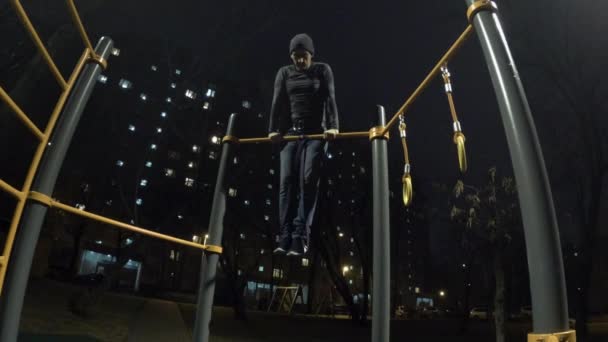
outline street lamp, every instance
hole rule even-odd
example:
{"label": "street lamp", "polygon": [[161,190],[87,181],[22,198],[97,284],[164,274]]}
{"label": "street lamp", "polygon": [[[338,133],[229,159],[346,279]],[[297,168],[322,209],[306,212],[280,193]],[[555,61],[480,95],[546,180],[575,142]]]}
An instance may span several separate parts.
{"label": "street lamp", "polygon": [[440,292],[439,290],[439,296],[441,297],[445,297],[446,294],[445,291],[441,290]]}

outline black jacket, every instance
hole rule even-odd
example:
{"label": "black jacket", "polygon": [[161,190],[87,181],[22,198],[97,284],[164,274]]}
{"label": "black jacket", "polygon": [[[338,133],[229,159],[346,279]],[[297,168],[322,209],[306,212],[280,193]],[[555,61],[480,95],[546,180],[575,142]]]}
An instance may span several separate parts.
{"label": "black jacket", "polygon": [[338,115],[335,95],[333,74],[331,68],[326,63],[313,63],[309,69],[299,72],[293,64],[280,68],[276,76],[274,88],[274,93],[270,115],[269,133],[276,132],[283,134],[291,127],[293,122],[297,120],[308,129],[339,129]]}

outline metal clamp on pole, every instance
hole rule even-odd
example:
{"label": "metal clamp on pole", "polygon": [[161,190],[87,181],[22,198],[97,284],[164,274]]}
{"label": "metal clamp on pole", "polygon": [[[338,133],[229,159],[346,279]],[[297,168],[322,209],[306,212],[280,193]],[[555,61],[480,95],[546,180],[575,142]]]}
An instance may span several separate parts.
{"label": "metal clamp on pole", "polygon": [[90,54],[88,58],[88,61],[98,64],[103,70],[106,70],[108,65],[107,60],[105,59],[101,56],[90,50]]}
{"label": "metal clamp on pole", "polygon": [[222,143],[226,142],[230,142],[235,144],[239,144],[239,142],[240,142],[238,137],[230,135],[227,135],[222,138]]}
{"label": "metal clamp on pole", "polygon": [[478,0],[469,6],[469,7],[467,11],[467,18],[470,24],[474,23],[473,22],[473,19],[476,14],[482,11],[490,11],[495,12],[499,9],[494,1],[486,0]]}
{"label": "metal clamp on pole", "polygon": [[403,187],[402,190],[402,196],[403,202],[406,207],[410,205],[412,201],[413,197],[413,188],[411,174],[411,166],[409,158],[409,153],[406,140],[407,135],[406,130],[406,125],[404,120],[404,116],[403,114],[399,116],[400,125],[399,126],[400,136],[402,144],[404,155],[404,174],[402,178]]}
{"label": "metal clamp on pole", "polygon": [[211,245],[205,244],[207,245],[202,245],[204,246],[204,250],[209,253],[220,254],[224,253],[223,252],[223,247],[215,245]]}
{"label": "metal clamp on pole", "polygon": [[54,201],[51,197],[39,192],[34,191],[30,191],[29,196],[28,194],[28,199],[38,202],[41,204],[45,205],[47,207],[53,207],[53,201]]}
{"label": "metal clamp on pole", "polygon": [[576,342],[576,334],[575,330],[570,330],[568,331],[550,334],[528,334],[527,342]]}
{"label": "metal clamp on pole", "polygon": [[460,171],[463,173],[468,169],[465,146],[465,137],[462,131],[461,125],[458,118],[453,98],[453,89],[451,79],[451,75],[446,63],[441,67],[442,76],[444,81],[446,96],[447,94],[448,101],[453,122],[453,126],[454,134],[453,139],[455,146],[456,144]]}
{"label": "metal clamp on pole", "polygon": [[369,134],[369,140],[371,141],[375,139],[380,138],[388,140],[390,136],[389,132],[387,130],[383,135],[383,132],[385,128],[385,126],[375,126],[370,129]]}

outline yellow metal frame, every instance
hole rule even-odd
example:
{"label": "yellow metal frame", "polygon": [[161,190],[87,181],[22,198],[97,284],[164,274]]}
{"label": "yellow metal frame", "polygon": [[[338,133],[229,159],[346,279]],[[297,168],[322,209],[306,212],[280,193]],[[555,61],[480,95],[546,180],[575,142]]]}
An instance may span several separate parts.
{"label": "yellow metal frame", "polygon": [[32,184],[46,147],[60,115],[79,75],[87,63],[98,63],[104,70],[107,66],[107,61],[95,52],[80,18],[73,0],[66,0],[73,21],[83,41],[85,48],[67,81],[57,67],[52,57],[44,45],[19,0],[10,0],[20,20],[56,80],[62,89],[61,93],[50,116],[44,131],[37,127],[33,122],[4,89],[0,86],[0,98],[15,114],[17,118],[39,141],[25,178],[23,185],[20,190],[0,178],[0,190],[9,194],[18,201],[10,224],[6,240],[0,259],[0,296],[2,292],[5,277],[18,227],[26,204],[28,200],[36,201],[50,207],[58,208],[66,212],[141,234],[218,254],[222,254],[222,246],[204,245],[158,233],[104,217],[63,204],[46,195],[31,191]]}

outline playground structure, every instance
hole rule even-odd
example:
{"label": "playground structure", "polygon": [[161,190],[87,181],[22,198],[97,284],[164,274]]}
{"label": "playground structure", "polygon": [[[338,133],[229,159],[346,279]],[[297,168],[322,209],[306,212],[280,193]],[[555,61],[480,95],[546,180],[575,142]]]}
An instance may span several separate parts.
{"label": "playground structure", "polygon": [[[575,331],[569,329],[563,265],[555,212],[544,163],[532,117],[518,73],[501,25],[496,4],[488,0],[465,0],[468,7],[467,16],[469,23],[464,31],[437,63],[397,112],[387,121],[383,106],[378,106],[378,123],[368,131],[339,133],[336,139],[368,138],[371,144],[373,169],[373,293],[372,342],[389,342],[390,304],[390,266],[388,174],[387,142],[390,130],[399,122],[399,131],[404,153],[403,202],[407,206],[413,199],[411,166],[407,149],[405,115],[410,107],[436,76],[442,74],[452,119],[460,169],[463,173],[467,168],[464,136],[456,113],[447,63],[475,30],[478,34],[497,98],[515,173],[524,226],[533,310],[533,332],[528,335],[529,342],[575,342]],[[62,90],[44,131],[37,127],[1,86],[0,97],[39,142],[21,190],[0,179],[0,188],[18,201],[0,260],[0,342],[16,342],[24,297],[36,245],[47,209],[52,207],[112,226],[202,250],[202,261],[196,320],[193,337],[196,342],[208,342],[218,260],[222,250],[221,244],[226,197],[225,178],[230,158],[238,144],[271,142],[269,138],[239,138],[234,136],[237,114],[231,114],[223,143],[210,220],[207,243],[201,244],[176,238],[114,220],[66,205],[52,198],[57,177],[79,120],[101,70],[107,67],[107,60],[113,47],[112,39],[103,36],[94,49],[81,21],[73,0],[67,0],[68,8],[85,46],[83,53],[68,79],[63,77],[18,0],[10,0],[17,14]],[[281,137],[286,141],[301,139],[327,139],[323,134]]]}

